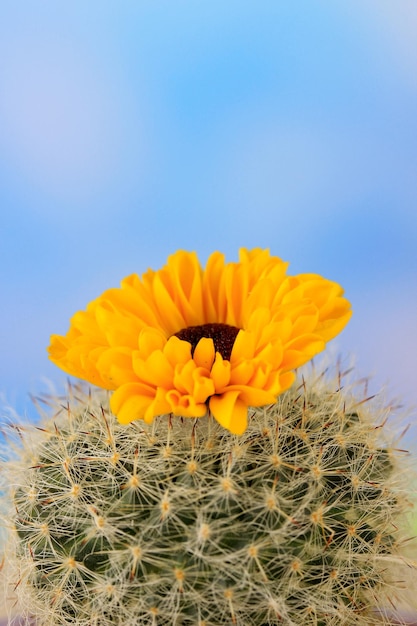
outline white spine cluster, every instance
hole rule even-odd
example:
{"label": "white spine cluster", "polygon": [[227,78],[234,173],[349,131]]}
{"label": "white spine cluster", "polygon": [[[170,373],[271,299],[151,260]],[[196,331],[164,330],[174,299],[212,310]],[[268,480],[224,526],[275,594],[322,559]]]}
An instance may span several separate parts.
{"label": "white spine cluster", "polygon": [[110,413],[105,392],[72,389],[68,406],[36,427],[10,427],[22,442],[16,458],[1,463],[10,505],[4,520],[11,530],[6,556],[16,572],[15,586],[28,616],[34,615],[38,626],[222,626],[313,625],[318,626],[390,624],[391,617],[376,615],[375,608],[389,606],[395,617],[403,588],[413,584],[412,562],[406,558],[408,500],[406,455],[385,433],[386,411],[371,408],[339,387],[340,377],[332,385],[312,376],[280,397],[275,405],[252,411],[249,428],[242,436],[231,435],[209,417],[193,420],[161,415],[150,427],[138,421],[122,427]]}

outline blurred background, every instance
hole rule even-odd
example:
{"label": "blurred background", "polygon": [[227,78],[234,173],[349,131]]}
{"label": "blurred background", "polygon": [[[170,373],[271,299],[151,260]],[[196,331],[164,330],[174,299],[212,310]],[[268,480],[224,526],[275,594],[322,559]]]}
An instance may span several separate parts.
{"label": "blurred background", "polygon": [[[11,405],[22,415],[36,416],[28,395],[46,390],[50,381],[62,388],[66,376],[48,361],[46,350],[51,333],[65,334],[72,314],[129,273],[161,268],[169,254],[180,248],[198,251],[203,262],[217,248],[236,261],[239,247],[268,247],[273,254],[290,261],[290,273],[317,272],[342,284],[355,309],[352,321],[335,343],[340,354],[355,358],[358,376],[371,375],[370,393],[386,386],[386,394],[410,407],[417,405],[417,113],[417,3],[413,0],[348,0],[334,1],[288,0],[133,1],[79,0],[65,3],[20,1],[0,4],[0,226],[1,230],[0,379],[1,405]],[[407,446],[417,451],[416,426],[406,434]],[[404,422],[417,423],[413,409]]]}

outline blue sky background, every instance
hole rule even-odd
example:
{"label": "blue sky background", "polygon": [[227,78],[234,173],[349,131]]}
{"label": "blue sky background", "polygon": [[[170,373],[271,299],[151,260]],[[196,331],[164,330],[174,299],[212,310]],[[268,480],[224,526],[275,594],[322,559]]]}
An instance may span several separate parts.
{"label": "blue sky background", "polygon": [[[372,390],[388,382],[389,396],[402,398],[407,405],[417,405],[417,36],[417,3],[413,0],[328,0],[186,1],[176,0],[140,1],[74,0],[70,3],[25,0],[0,4],[0,225],[1,231],[0,392],[19,412],[33,414],[27,393],[45,390],[45,378],[61,384],[66,376],[48,361],[46,353],[50,333],[65,333],[72,314],[129,273],[157,269],[176,248],[196,250],[203,261],[217,248],[235,261],[239,247],[269,247],[272,253],[290,261],[290,273],[317,272],[342,284],[354,308],[354,317],[336,343],[343,355],[355,355],[359,375],[375,374]],[[417,450],[416,426],[407,437]]]}

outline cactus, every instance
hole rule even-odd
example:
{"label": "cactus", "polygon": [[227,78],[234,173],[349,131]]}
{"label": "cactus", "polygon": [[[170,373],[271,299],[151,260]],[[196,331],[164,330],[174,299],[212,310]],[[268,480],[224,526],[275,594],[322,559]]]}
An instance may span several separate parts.
{"label": "cactus", "polygon": [[[313,368],[272,405],[250,409],[248,429],[240,436],[228,432],[211,415],[194,419],[163,415],[149,425],[140,420],[121,426],[108,409],[108,392],[73,385],[65,402],[56,397],[54,413],[36,427],[10,427],[23,444],[14,459],[2,462],[4,482],[8,484],[10,506],[5,520],[12,528],[6,557],[15,571],[17,590],[29,616],[34,616],[38,626],[174,626],[362,625],[395,623],[396,606],[401,604],[403,589],[411,584],[413,572],[405,555],[408,539],[406,521],[410,505],[407,497],[408,461],[386,424],[389,411],[341,386],[340,373],[330,381]],[[376,613],[375,608],[389,606],[394,616]]]}

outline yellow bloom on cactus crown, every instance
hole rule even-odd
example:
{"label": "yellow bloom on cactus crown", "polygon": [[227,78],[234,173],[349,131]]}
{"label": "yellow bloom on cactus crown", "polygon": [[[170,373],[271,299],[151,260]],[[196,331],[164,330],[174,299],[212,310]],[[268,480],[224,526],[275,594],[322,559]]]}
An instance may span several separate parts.
{"label": "yellow bloom on cactus crown", "polygon": [[141,278],[135,274],[126,277],[119,288],[109,289],[72,317],[69,332],[64,336],[52,335],[49,350],[51,360],[68,373],[114,392],[111,398],[111,409],[122,424],[140,418],[149,423],[158,415],[166,413],[187,417],[202,417],[209,411],[220,424],[235,434],[241,434],[247,428],[247,407],[274,403],[278,395],[290,387],[295,379],[294,370],[324,349],[326,343],[342,330],[351,316],[350,306],[338,284],[315,274],[286,275],[287,264],[267,251],[257,248],[252,250],[240,249],[239,262],[225,263],[224,255],[214,251],[203,270],[195,253],[180,250],[168,258],[167,264],[158,271],[148,270]]}

